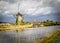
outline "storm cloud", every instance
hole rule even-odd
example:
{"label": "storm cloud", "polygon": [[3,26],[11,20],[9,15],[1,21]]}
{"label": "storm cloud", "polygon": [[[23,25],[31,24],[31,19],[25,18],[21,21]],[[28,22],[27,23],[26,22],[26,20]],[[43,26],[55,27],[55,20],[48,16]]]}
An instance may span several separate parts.
{"label": "storm cloud", "polygon": [[19,9],[20,7],[20,13],[24,14],[33,15],[38,15],[39,13],[39,15],[43,14],[46,15],[44,14],[56,13],[60,12],[60,1],[58,0],[0,0],[0,13],[7,14],[16,14],[18,11],[18,3],[20,3]]}

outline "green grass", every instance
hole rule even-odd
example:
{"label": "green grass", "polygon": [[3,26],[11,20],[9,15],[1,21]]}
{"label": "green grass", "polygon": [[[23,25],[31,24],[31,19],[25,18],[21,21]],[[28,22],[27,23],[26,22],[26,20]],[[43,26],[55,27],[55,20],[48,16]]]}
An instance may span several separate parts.
{"label": "green grass", "polygon": [[57,32],[52,33],[50,37],[46,36],[46,37],[40,40],[35,41],[35,43],[60,43],[60,30],[55,31]]}
{"label": "green grass", "polygon": [[48,42],[49,43],[60,43],[60,31],[59,33],[55,33],[58,34],[53,38],[54,39]]}

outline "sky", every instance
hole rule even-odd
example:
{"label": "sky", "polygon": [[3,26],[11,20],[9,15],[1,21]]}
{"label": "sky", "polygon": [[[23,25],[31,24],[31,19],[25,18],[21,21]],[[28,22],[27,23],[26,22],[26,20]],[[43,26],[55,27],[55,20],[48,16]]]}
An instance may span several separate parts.
{"label": "sky", "polygon": [[16,18],[15,16],[18,12],[18,4],[19,6],[19,11],[23,16],[23,20],[26,21],[30,21],[34,20],[39,21],[43,21],[47,20],[47,19],[56,21],[60,21],[59,17],[60,19],[59,15],[60,17],[60,0],[0,0],[0,21],[1,21],[5,22],[3,21],[8,22],[14,22]]}

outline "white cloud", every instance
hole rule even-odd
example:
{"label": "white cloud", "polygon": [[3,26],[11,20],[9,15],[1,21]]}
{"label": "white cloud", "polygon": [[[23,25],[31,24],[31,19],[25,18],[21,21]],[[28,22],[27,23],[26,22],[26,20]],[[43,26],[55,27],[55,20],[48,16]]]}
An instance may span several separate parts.
{"label": "white cloud", "polygon": [[5,14],[9,14],[10,12],[9,11],[5,11],[4,15]]}
{"label": "white cloud", "polygon": [[47,14],[50,14],[53,9],[50,7],[41,7],[43,8],[38,8],[38,10],[32,15],[41,14],[45,14],[43,15]]}

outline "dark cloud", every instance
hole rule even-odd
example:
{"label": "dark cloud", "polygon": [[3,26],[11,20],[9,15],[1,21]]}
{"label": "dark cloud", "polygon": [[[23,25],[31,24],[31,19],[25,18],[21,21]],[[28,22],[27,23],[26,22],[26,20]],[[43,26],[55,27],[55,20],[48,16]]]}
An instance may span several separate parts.
{"label": "dark cloud", "polygon": [[54,8],[56,12],[60,12],[60,1],[58,0],[47,0],[43,1],[43,4],[46,6],[50,6]]}
{"label": "dark cloud", "polygon": [[18,1],[16,0],[0,0],[1,1],[5,1],[10,3],[14,3]]}

